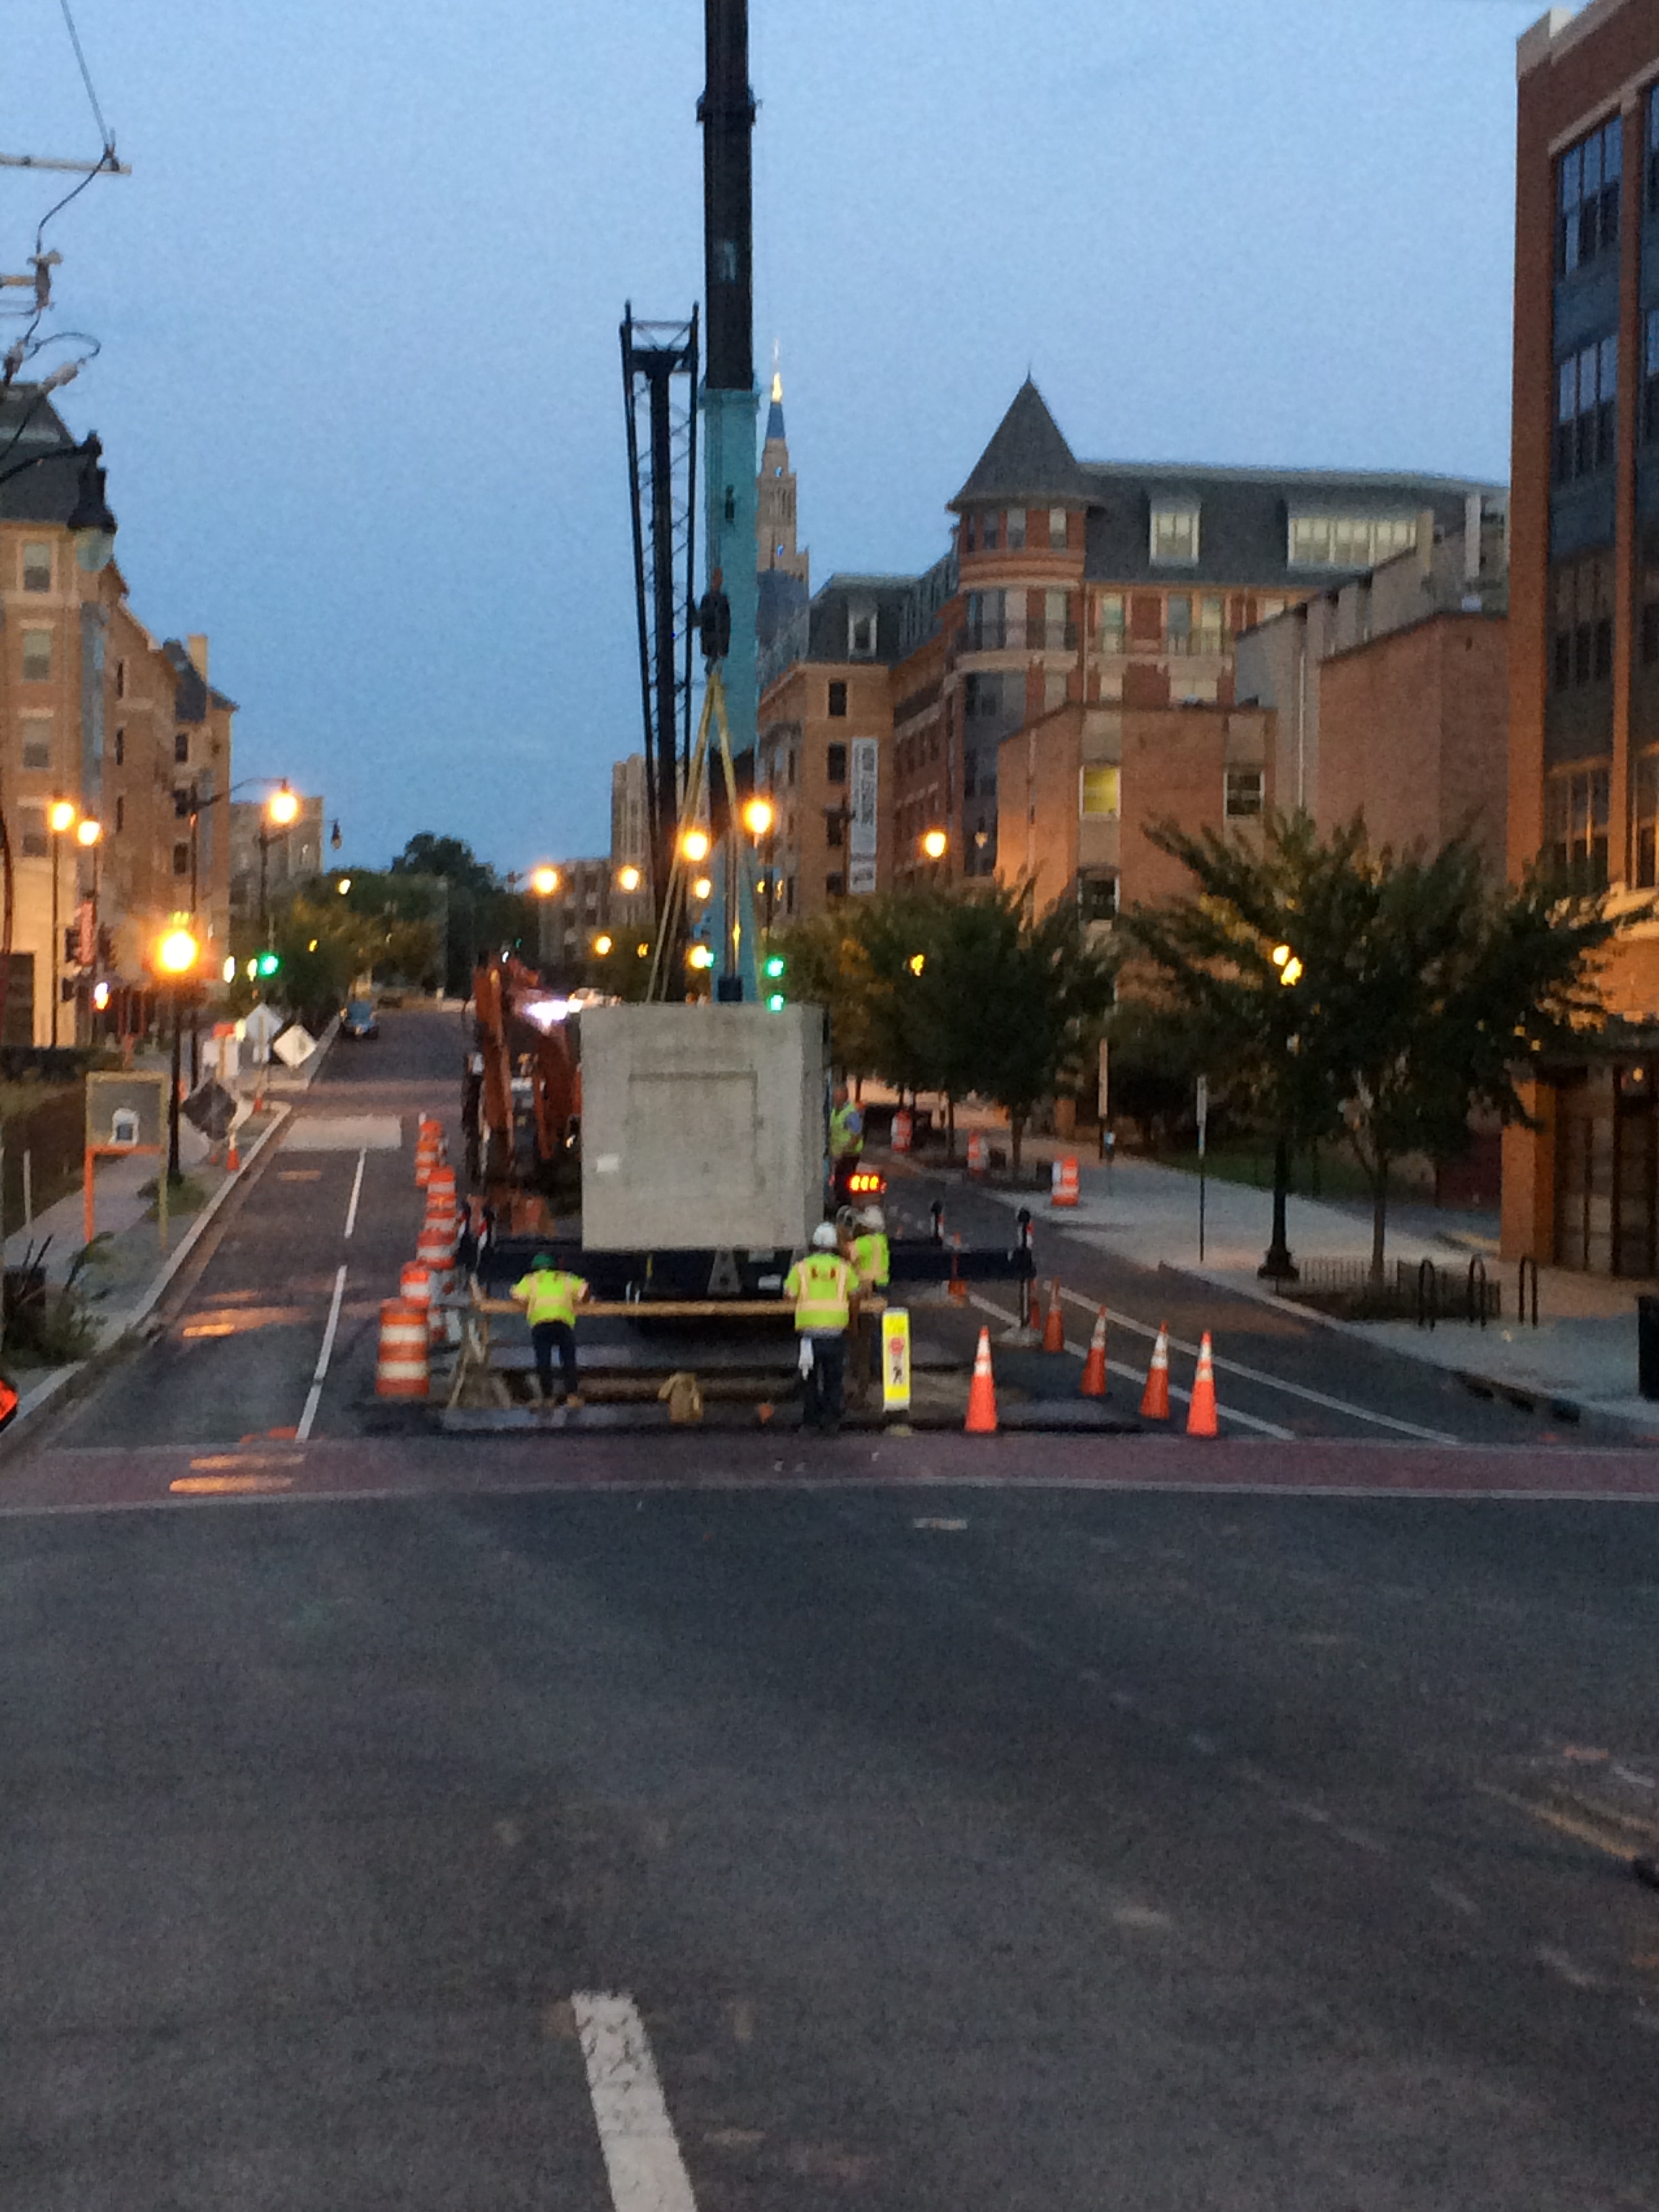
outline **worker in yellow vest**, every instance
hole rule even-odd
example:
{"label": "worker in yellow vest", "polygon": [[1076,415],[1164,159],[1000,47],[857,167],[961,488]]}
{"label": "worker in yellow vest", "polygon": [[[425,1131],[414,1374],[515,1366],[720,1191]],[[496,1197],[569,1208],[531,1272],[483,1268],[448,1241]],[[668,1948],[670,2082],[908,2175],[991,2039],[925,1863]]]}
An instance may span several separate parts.
{"label": "worker in yellow vest", "polygon": [[827,1221],[813,1231],[811,1250],[793,1266],[784,1283],[784,1294],[794,1304],[796,1332],[801,1341],[805,1382],[804,1427],[831,1437],[838,1433],[842,1411],[847,1334],[857,1283],[852,1265],[840,1252],[837,1230]]}
{"label": "worker in yellow vest", "polygon": [[861,1158],[864,1142],[863,1117],[860,1108],[852,1103],[847,1085],[838,1083],[833,1092],[829,1128],[831,1169],[831,1205],[845,1204],[850,1194],[850,1179]]}
{"label": "worker in yellow vest", "polygon": [[887,1289],[890,1278],[890,1253],[881,1207],[871,1205],[856,1218],[860,1233],[852,1240],[851,1256],[858,1277],[860,1291],[878,1294]]}
{"label": "worker in yellow vest", "polygon": [[512,1286],[510,1296],[526,1305],[534,1352],[539,1395],[544,1402],[552,1398],[552,1360],[556,1348],[560,1357],[566,1407],[580,1407],[574,1328],[577,1305],[589,1294],[586,1280],[558,1267],[551,1254],[538,1253],[532,1265],[532,1271]]}

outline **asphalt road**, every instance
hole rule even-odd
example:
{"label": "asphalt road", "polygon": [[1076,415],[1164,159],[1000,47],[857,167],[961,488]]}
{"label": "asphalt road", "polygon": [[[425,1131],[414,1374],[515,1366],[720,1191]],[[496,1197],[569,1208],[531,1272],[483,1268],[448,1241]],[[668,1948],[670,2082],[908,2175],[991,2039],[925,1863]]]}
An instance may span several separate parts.
{"label": "asphalt road", "polygon": [[[1322,1332],[1262,1334],[1223,1389],[1262,1425],[1208,1447],[1165,1437],[799,1440],[710,1434],[458,1439],[373,1432],[373,1322],[418,1213],[407,1153],[373,1149],[364,1123],[453,1105],[454,1020],[410,1012],[377,1046],[336,1050],[278,1149],[215,1226],[156,1336],[0,1468],[0,2212],[1630,2212],[1659,2204],[1659,1897],[1630,1878],[1632,1850],[1659,1847],[1659,1531],[1648,1454],[1545,1448],[1523,1415],[1480,1449],[1423,1443],[1358,1417],[1386,1411],[1436,1431],[1492,1416],[1459,1392],[1429,1407],[1401,1361],[1361,1365]],[[1067,1279],[1184,1328],[1180,1278],[1139,1283],[1079,1247]],[[343,1266],[331,1360],[303,1429]]]}

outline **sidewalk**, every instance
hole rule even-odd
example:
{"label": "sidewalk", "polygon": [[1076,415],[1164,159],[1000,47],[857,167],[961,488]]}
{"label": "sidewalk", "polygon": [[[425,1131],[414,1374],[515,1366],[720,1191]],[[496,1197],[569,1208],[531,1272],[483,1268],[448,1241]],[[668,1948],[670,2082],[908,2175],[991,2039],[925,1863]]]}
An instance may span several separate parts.
{"label": "sidewalk", "polygon": [[[1492,1388],[1635,1425],[1659,1442],[1659,1405],[1638,1395],[1636,1297],[1659,1290],[1659,1285],[1543,1268],[1539,1277],[1539,1327],[1523,1326],[1516,1316],[1516,1270],[1497,1261],[1494,1218],[1408,1206],[1390,1217],[1388,1261],[1432,1260],[1447,1278],[1460,1314],[1467,1262],[1478,1251],[1503,1296],[1503,1316],[1481,1329],[1458,1317],[1421,1329],[1410,1322],[1346,1322],[1295,1310],[1336,1332],[1348,1331],[1397,1352],[1475,1377]],[[1199,1260],[1197,1175],[1126,1158],[1109,1168],[1079,1161],[1080,1203],[1075,1210],[1051,1211],[1045,1195],[988,1186],[984,1194],[1012,1209],[1029,1205],[1040,1229],[1045,1222],[1146,1268],[1172,1267],[1237,1294],[1279,1303],[1256,1273],[1270,1237],[1272,1193],[1231,1182],[1206,1182],[1205,1258]],[[1350,1201],[1321,1201],[1294,1195],[1287,1200],[1287,1237],[1294,1257],[1366,1260],[1371,1245],[1369,1208]],[[1045,1139],[1042,1151],[1078,1155],[1079,1147]]]}

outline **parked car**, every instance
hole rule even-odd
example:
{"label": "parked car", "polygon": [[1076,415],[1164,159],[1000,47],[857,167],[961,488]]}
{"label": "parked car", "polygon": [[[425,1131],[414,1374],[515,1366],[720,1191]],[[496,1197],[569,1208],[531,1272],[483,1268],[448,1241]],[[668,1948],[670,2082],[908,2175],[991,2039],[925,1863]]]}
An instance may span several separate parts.
{"label": "parked car", "polygon": [[352,1000],[343,1010],[340,1033],[344,1039],[361,1041],[379,1038],[380,1033],[376,1008],[369,1001]]}

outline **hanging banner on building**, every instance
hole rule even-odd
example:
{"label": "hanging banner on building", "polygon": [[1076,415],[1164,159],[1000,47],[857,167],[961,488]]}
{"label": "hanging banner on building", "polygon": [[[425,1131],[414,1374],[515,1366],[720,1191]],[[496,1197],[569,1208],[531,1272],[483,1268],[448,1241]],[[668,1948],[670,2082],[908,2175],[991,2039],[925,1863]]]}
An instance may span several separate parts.
{"label": "hanging banner on building", "polygon": [[853,739],[850,749],[850,769],[848,890],[854,895],[872,895],[877,888],[876,859],[878,851],[878,741],[869,737]]}
{"label": "hanging banner on building", "polygon": [[91,898],[87,896],[77,902],[76,927],[76,957],[78,966],[89,969],[95,965],[97,957],[97,935],[96,909]]}

